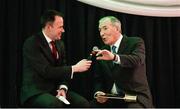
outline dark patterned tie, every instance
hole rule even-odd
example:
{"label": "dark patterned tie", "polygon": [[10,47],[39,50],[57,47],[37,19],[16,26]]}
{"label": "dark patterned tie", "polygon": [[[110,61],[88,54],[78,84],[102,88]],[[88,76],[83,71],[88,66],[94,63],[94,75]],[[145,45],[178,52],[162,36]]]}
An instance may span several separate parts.
{"label": "dark patterned tie", "polygon": [[[116,54],[116,46],[113,45],[111,49],[112,49],[112,53],[115,54]],[[113,67],[115,65],[114,61],[113,63]]]}
{"label": "dark patterned tie", "polygon": [[112,52],[115,53],[116,53],[116,46],[113,45],[112,48]]}
{"label": "dark patterned tie", "polygon": [[51,41],[50,43],[52,47],[51,52],[54,59],[57,60],[57,49],[55,45],[55,41]]}

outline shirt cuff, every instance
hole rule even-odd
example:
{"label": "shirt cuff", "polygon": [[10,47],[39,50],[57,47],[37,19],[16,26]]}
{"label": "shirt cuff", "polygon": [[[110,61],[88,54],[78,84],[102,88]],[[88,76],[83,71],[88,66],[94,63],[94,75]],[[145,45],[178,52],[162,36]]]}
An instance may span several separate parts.
{"label": "shirt cuff", "polygon": [[74,71],[73,68],[72,66],[71,78],[72,80],[73,78]]}
{"label": "shirt cuff", "polygon": [[98,97],[97,96],[97,94],[104,95],[105,95],[105,93],[101,91],[97,91],[96,93],[95,91],[94,98]]}
{"label": "shirt cuff", "polygon": [[115,54],[117,59],[118,60],[112,61],[116,64],[121,64],[120,58],[118,54]]}
{"label": "shirt cuff", "polygon": [[65,89],[67,93],[68,90],[68,87],[65,85],[61,85],[60,84],[59,89]]}

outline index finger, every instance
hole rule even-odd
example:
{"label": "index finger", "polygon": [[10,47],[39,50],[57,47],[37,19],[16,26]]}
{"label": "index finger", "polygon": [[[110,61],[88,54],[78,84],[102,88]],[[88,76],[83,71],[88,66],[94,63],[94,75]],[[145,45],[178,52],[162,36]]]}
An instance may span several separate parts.
{"label": "index finger", "polygon": [[102,50],[98,50],[97,54],[95,55],[98,56],[102,54]]}

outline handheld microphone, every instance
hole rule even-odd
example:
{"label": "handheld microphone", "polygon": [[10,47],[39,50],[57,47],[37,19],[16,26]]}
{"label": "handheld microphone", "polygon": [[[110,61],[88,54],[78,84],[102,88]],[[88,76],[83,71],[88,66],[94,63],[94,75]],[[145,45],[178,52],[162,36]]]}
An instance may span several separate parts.
{"label": "handheld microphone", "polygon": [[100,49],[96,46],[94,46],[91,53],[92,55],[96,55],[97,54],[97,50],[98,50]]}
{"label": "handheld microphone", "polygon": [[94,46],[88,58],[86,59],[91,60],[94,58],[92,57],[96,57],[97,51],[98,50],[100,49],[96,46]]}

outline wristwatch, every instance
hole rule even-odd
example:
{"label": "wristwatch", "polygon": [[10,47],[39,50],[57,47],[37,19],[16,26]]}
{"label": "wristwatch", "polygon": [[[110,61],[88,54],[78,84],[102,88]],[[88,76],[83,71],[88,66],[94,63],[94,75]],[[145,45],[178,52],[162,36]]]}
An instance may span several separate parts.
{"label": "wristwatch", "polygon": [[115,62],[118,61],[118,57],[117,54],[114,54],[113,62],[114,60]]}

